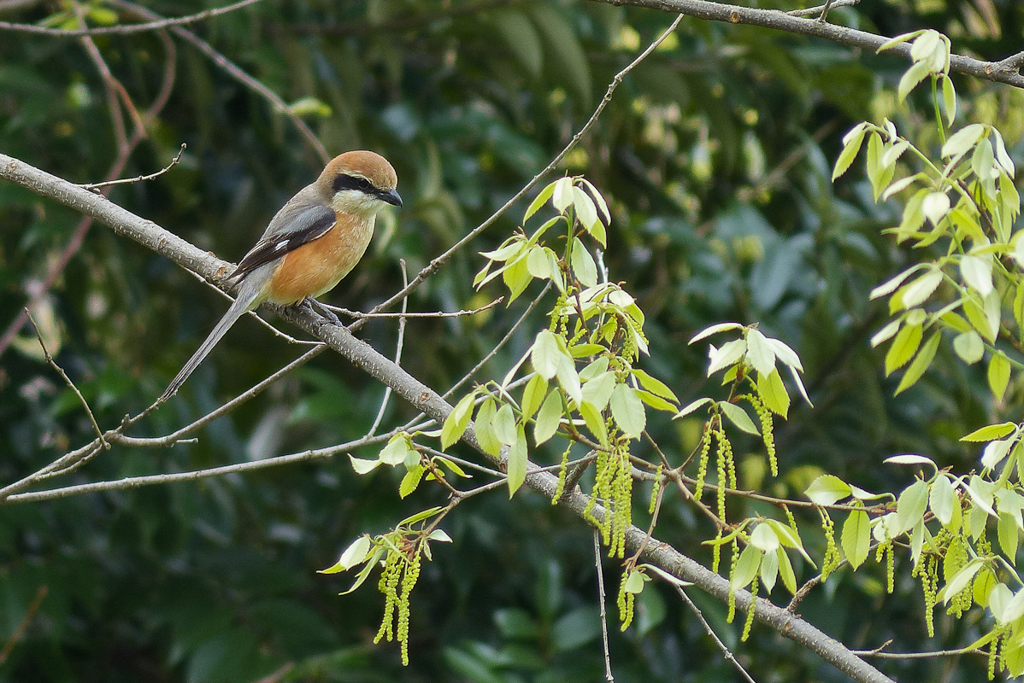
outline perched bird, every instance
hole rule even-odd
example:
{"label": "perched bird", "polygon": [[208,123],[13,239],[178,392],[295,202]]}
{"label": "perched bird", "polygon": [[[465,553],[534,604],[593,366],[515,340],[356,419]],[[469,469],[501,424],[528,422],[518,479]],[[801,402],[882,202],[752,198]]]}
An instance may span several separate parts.
{"label": "perched bird", "polygon": [[352,269],[362,256],[372,237],[376,214],[387,205],[402,206],[402,201],[396,190],[398,176],[390,163],[380,155],[369,151],[350,151],[336,157],[329,162],[316,181],[302,189],[277,212],[259,241],[245,256],[225,282],[238,289],[235,301],[162,395],[161,401],[174,394],[230,328],[242,315],[267,301],[287,305],[307,300],[312,307],[314,299],[335,287]]}

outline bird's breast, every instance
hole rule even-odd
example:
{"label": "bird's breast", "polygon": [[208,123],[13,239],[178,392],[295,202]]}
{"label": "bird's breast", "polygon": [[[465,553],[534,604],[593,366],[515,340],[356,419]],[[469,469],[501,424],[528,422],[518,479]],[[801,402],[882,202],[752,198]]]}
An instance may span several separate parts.
{"label": "bird's breast", "polygon": [[308,297],[315,298],[334,288],[356,265],[366,250],[373,233],[374,221],[372,217],[367,219],[349,214],[337,214],[338,220],[334,227],[321,237],[300,246],[286,254],[272,278],[268,291],[268,299],[276,303],[291,304]]}

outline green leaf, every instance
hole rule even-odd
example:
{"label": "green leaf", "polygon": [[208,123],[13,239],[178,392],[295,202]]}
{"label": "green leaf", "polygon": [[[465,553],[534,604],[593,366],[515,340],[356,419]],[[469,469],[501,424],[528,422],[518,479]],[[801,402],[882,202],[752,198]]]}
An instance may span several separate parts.
{"label": "green leaf", "polygon": [[997,533],[1000,546],[1004,556],[1014,565],[1019,539],[1020,528],[1012,515],[1005,512],[1000,512],[997,527]]}
{"label": "green leaf", "polygon": [[559,213],[564,213],[568,207],[572,205],[573,197],[573,185],[572,178],[568,177],[562,177],[554,183],[554,191],[552,197],[552,204]]}
{"label": "green leaf", "polygon": [[937,596],[937,599],[942,599],[945,603],[965,589],[974,576],[985,564],[979,559],[974,559],[947,580],[946,584]]}
{"label": "green leaf", "polygon": [[628,593],[637,594],[641,593],[644,587],[646,578],[642,572],[633,569],[629,574],[623,586],[623,590]]}
{"label": "green leaf", "polygon": [[512,408],[509,404],[503,404],[498,410],[494,422],[494,430],[496,438],[503,444],[511,446],[515,444],[517,439],[516,420]]}
{"label": "green leaf", "polygon": [[849,516],[843,526],[841,542],[842,548],[852,567],[856,569],[864,562],[868,555],[871,535],[869,518],[864,510],[854,510]]}
{"label": "green leaf", "polygon": [[574,185],[573,188],[573,204],[577,218],[590,235],[597,226],[594,224],[600,225],[596,208],[592,199],[584,190]]}
{"label": "green leaf", "polygon": [[588,428],[599,442],[604,446],[609,446],[609,440],[606,423],[604,416],[601,412],[596,410],[592,404],[585,402],[579,406],[579,413],[583,418]]}
{"label": "green leaf", "polygon": [[643,403],[634,389],[623,383],[615,386],[610,401],[611,412],[614,420],[624,435],[638,439],[646,425],[646,415]]}
{"label": "green leaf", "polygon": [[656,395],[673,402],[678,403],[678,399],[674,393],[668,386],[658,379],[650,375],[646,372],[640,369],[634,368],[630,372],[639,382],[642,387],[648,391]]}
{"label": "green leaf", "polygon": [[1010,379],[1011,367],[1007,358],[1000,352],[996,352],[990,359],[987,373],[988,383],[993,395],[997,402],[1002,402],[1003,397],[1007,388]]}
{"label": "green leaf", "polygon": [[557,432],[563,412],[563,408],[559,392],[551,391],[541,406],[534,425],[534,436],[535,442],[538,446],[547,441]]}
{"label": "green leaf", "polygon": [[336,563],[327,569],[318,570],[318,573],[325,574],[332,574],[347,570],[364,562],[370,552],[371,546],[371,541],[367,535],[363,535],[358,538],[345,549]]}
{"label": "green leaf", "polygon": [[981,360],[984,354],[984,343],[979,334],[972,330],[957,335],[954,339],[953,346],[956,353],[966,364],[971,365]]}
{"label": "green leaf", "polygon": [[676,405],[650,392],[643,390],[637,390],[637,394],[645,404],[657,410],[674,413],[678,410]]}
{"label": "green leaf", "polygon": [[989,425],[974,431],[959,440],[963,442],[985,442],[1003,438],[1008,435],[1016,429],[1016,424],[1011,422],[998,423],[1000,424]]}
{"label": "green leaf", "polygon": [[887,376],[908,362],[916,353],[921,341],[923,334],[921,325],[906,325],[899,331],[886,355],[885,362],[885,371]]}
{"label": "green leaf", "polygon": [[400,498],[403,499],[416,490],[426,469],[422,466],[418,464],[408,469],[400,484],[399,490]]}
{"label": "green leaf", "polygon": [[606,371],[592,378],[583,385],[582,391],[583,401],[590,404],[599,412],[604,410],[612,396],[616,388],[616,376],[614,372]]}
{"label": "green leaf", "polygon": [[548,330],[541,330],[537,336],[531,352],[531,361],[536,372],[546,380],[552,379],[556,373],[561,353],[555,334]]}
{"label": "green leaf", "polygon": [[372,460],[357,458],[351,455],[349,455],[352,466],[355,472],[359,475],[364,475],[370,472],[380,465],[382,464],[379,458]]}
{"label": "green leaf", "polygon": [[832,175],[832,180],[834,181],[845,173],[852,164],[861,148],[865,134],[865,129],[864,124],[858,124],[844,139],[844,147],[837,160]]}
{"label": "green leaf", "polygon": [[764,335],[756,329],[750,329],[746,336],[746,351],[745,356],[750,365],[754,367],[761,374],[768,375],[775,370],[775,354]]}
{"label": "green leaf", "polygon": [[778,549],[773,552],[768,552],[763,555],[760,568],[760,572],[761,582],[768,594],[772,591],[777,581],[779,569],[779,561],[777,553]]}
{"label": "green leaf", "polygon": [[900,494],[897,503],[897,517],[901,532],[911,529],[922,519],[927,508],[929,489],[927,483],[921,480],[916,480]]}
{"label": "green leaf", "polygon": [[935,516],[943,526],[948,526],[953,519],[953,505],[959,505],[959,500],[951,483],[947,476],[941,474],[936,477],[931,486],[929,498],[929,507]]}
{"label": "green leaf", "polygon": [[786,419],[790,405],[790,398],[777,368],[768,376],[758,373],[756,386],[758,394],[766,406],[773,412]]}
{"label": "green leaf", "polygon": [[805,495],[814,503],[825,506],[833,504],[853,494],[853,488],[834,475],[825,474],[816,478],[805,491]]}
{"label": "green leaf", "polygon": [[502,273],[503,280],[510,291],[510,295],[508,305],[511,305],[533,280],[533,276],[530,274],[526,258],[522,258],[517,261],[509,265]]}
{"label": "green leaf", "polygon": [[797,586],[795,574],[789,558],[784,549],[780,548],[775,552],[778,558],[779,572],[785,587],[792,594],[797,593]]}
{"label": "green leaf", "polygon": [[495,456],[500,454],[502,443],[498,438],[495,431],[494,422],[496,415],[496,406],[494,400],[488,397],[480,406],[475,423],[475,433],[480,447],[488,454]]}
{"label": "green leaf", "polygon": [[762,559],[762,552],[751,545],[747,545],[741,553],[734,570],[730,578],[730,587],[733,591],[741,589],[750,584],[757,575]]}
{"label": "green leaf", "polygon": [[720,332],[734,330],[743,328],[742,324],[729,322],[727,323],[721,323],[713,325],[705,329],[698,333],[689,340],[688,345],[691,345],[703,339]]}
{"label": "green leaf", "polygon": [[925,78],[931,73],[928,62],[915,62],[904,74],[899,83],[898,88],[898,97],[900,102],[904,101],[909,93]]}
{"label": "green leaf", "polygon": [[750,536],[750,544],[765,553],[772,553],[780,547],[780,541],[778,536],[770,524],[761,521],[754,529]]}
{"label": "green leaf", "polygon": [[726,401],[722,401],[717,404],[725,416],[739,429],[750,434],[756,435],[760,435],[760,432],[743,408],[739,406]]}
{"label": "green leaf", "polygon": [[442,430],[441,441],[442,445],[442,449],[446,449],[461,438],[469,424],[473,405],[476,393],[472,392],[464,397],[459,402],[446,418]]}
{"label": "green leaf", "polygon": [[523,427],[520,423],[516,428],[516,436],[515,443],[511,445],[508,453],[507,470],[509,495],[510,499],[521,486],[525,480],[527,470],[528,456],[527,443]]}
{"label": "green leaf", "polygon": [[713,403],[713,400],[709,398],[701,398],[693,401],[679,411],[672,419],[677,419],[683,417],[695,411],[701,407],[710,403]]}
{"label": "green leaf", "polygon": [[954,159],[961,157],[978,143],[986,133],[986,126],[982,124],[971,124],[966,126],[948,138],[942,148],[942,158],[950,157]]}
{"label": "green leaf", "polygon": [[596,285],[598,281],[598,275],[596,263],[589,252],[578,238],[574,238],[571,259],[571,264],[573,272],[578,280],[586,287],[591,287]]}
{"label": "green leaf", "polygon": [[903,376],[895,392],[897,395],[915,384],[929,367],[934,357],[940,342],[941,335],[941,331],[937,330],[931,336],[922,348]]}
{"label": "green leaf", "polygon": [[410,449],[410,445],[409,440],[406,434],[400,433],[391,438],[386,446],[379,454],[378,459],[382,464],[386,464],[392,466],[397,466],[403,464]]}
{"label": "green leaf", "polygon": [[523,419],[528,420],[532,418],[542,403],[548,389],[548,381],[540,374],[536,373],[531,378],[524,390],[521,407]]}
{"label": "green leaf", "polygon": [[524,215],[523,221],[524,223],[542,207],[552,196],[556,186],[559,181],[556,180],[546,186],[531,203]]}

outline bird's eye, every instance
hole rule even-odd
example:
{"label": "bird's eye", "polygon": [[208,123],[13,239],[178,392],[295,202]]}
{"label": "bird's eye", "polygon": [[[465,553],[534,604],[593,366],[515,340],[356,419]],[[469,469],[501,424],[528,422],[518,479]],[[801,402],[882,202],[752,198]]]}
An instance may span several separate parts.
{"label": "bird's eye", "polygon": [[357,190],[364,193],[372,193],[375,189],[370,181],[365,178],[361,177],[344,174],[340,174],[333,180],[333,188],[335,192],[347,190]]}

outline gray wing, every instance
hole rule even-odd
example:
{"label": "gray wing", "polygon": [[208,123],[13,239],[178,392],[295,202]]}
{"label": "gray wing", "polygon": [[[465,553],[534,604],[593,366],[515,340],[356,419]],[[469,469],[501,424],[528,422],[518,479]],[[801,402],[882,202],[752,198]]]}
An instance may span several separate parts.
{"label": "gray wing", "polygon": [[298,204],[288,203],[273,219],[261,239],[244,257],[229,279],[239,281],[260,267],[282,257],[289,252],[326,234],[336,224],[336,217],[333,210],[321,204],[296,208]]}

